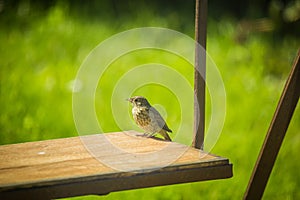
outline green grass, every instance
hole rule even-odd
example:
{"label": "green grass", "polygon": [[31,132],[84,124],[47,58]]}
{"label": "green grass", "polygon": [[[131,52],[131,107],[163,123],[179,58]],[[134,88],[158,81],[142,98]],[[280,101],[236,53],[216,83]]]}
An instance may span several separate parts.
{"label": "green grass", "polygon": [[[63,6],[55,6],[48,14],[33,20],[20,28],[17,24],[6,29],[5,24],[1,22],[0,43],[1,65],[0,78],[1,109],[0,120],[1,144],[6,144],[66,137],[77,136],[72,114],[72,94],[71,85],[81,64],[90,51],[103,40],[114,34],[134,27],[149,26],[161,26],[175,29],[179,27],[171,23],[171,19],[161,19],[148,11],[143,19],[140,18],[132,21],[124,21],[121,26],[114,26],[112,21],[89,22],[75,17],[70,17]],[[235,41],[236,22],[229,20],[223,20],[219,22],[210,21],[208,36],[208,52],[218,66],[224,82],[227,96],[227,106],[226,119],[222,133],[212,151],[216,154],[228,157],[234,166],[234,177],[230,179],[151,188],[112,193],[102,197],[91,196],[87,197],[77,197],[73,199],[217,199],[241,199],[244,192],[284,84],[300,43],[299,39],[285,37],[273,42],[271,33],[253,33],[243,44]],[[298,105],[286,136],[264,195],[264,199],[299,199],[300,176],[298,172],[300,163],[297,159],[300,146],[300,111]],[[158,62],[173,66],[188,78],[190,84],[193,80],[190,69],[183,67],[188,65],[183,60],[168,54],[155,51],[149,52],[145,51],[133,54],[133,60],[123,57],[115,61],[99,82],[96,97],[96,109],[98,118],[103,126],[104,131],[116,131],[120,129],[112,117],[110,105],[111,94],[114,84],[126,70],[127,63],[132,66],[150,61],[152,57],[158,58]],[[153,84],[136,89],[133,94],[142,94],[150,97],[151,102],[157,102],[165,107],[169,114],[168,121],[170,126],[177,130],[180,119],[179,101],[174,93],[166,88]],[[191,24],[191,30],[181,30],[190,35],[194,32]],[[164,104],[167,98],[170,103]],[[127,128],[137,128],[131,125]],[[186,131],[192,128],[186,126]],[[171,115],[170,111],[176,114]]]}

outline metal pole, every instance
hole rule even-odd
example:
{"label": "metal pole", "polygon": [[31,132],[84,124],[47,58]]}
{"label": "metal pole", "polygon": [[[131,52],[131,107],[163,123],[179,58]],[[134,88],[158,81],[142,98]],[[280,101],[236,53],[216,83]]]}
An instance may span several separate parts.
{"label": "metal pole", "polygon": [[204,134],[205,128],[205,89],[206,67],[206,47],[207,25],[207,0],[196,0],[195,17],[195,39],[197,43],[195,46],[195,61],[194,84],[194,135],[193,146],[199,149],[203,149]]}
{"label": "metal pole", "polygon": [[289,76],[280,99],[276,110],[260,153],[254,169],[246,191],[243,199],[251,200],[256,199],[261,199],[270,175],[277,156],[294,111],[298,102],[300,93],[300,50],[299,50],[292,69]]}

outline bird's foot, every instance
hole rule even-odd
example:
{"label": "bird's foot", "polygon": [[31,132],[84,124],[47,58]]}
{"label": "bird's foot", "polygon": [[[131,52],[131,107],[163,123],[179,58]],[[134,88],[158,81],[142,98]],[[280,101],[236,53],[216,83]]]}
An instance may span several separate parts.
{"label": "bird's foot", "polygon": [[150,133],[145,133],[141,134],[136,135],[142,137],[150,138],[154,137],[154,134]]}
{"label": "bird's foot", "polygon": [[148,137],[148,134],[146,133],[142,133],[144,134],[138,134],[135,136],[144,137]]}

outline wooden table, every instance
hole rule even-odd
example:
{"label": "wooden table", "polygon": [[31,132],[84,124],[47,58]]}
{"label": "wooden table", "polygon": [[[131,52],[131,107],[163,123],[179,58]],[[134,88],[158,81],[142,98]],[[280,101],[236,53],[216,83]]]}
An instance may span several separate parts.
{"label": "wooden table", "polygon": [[94,194],[102,195],[117,191],[197,181],[228,178],[232,176],[232,167],[228,159],[205,153],[197,149],[173,142],[162,141],[157,139],[140,137],[136,131],[126,131],[124,132],[118,132],[85,136],[17,144],[5,145],[0,146],[0,199],[24,199],[25,197],[33,199],[46,199],[67,197]]}

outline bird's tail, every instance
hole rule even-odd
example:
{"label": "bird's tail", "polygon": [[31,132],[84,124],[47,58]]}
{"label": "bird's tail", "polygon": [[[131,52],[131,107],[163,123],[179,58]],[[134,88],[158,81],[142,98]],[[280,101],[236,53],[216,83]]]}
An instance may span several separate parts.
{"label": "bird's tail", "polygon": [[159,133],[163,136],[165,140],[170,141],[172,141],[170,137],[167,132],[168,131],[166,131],[162,129],[162,130],[159,131]]}

